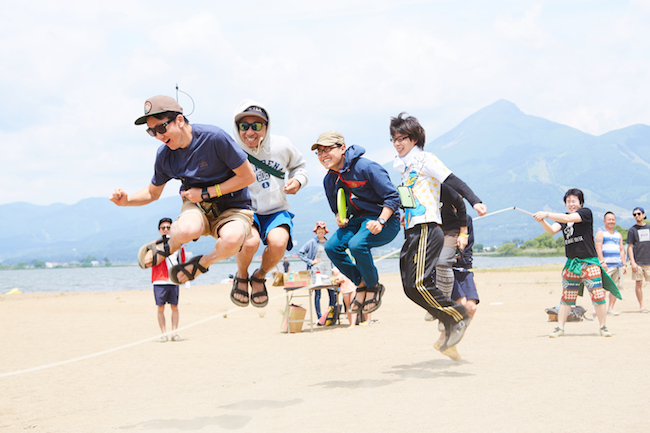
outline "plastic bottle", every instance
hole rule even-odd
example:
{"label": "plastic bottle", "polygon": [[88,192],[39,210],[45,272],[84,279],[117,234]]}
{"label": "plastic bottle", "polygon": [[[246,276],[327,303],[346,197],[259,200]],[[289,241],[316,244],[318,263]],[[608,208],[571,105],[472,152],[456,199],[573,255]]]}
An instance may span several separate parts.
{"label": "plastic bottle", "polygon": [[322,276],[319,269],[318,271],[317,269],[316,276],[316,280],[315,284],[317,285],[321,285],[323,284],[322,280]]}

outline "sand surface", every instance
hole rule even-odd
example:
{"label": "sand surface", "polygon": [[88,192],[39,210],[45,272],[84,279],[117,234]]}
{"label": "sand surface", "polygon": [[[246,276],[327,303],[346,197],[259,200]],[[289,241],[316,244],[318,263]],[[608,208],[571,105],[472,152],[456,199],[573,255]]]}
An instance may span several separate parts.
{"label": "sand surface", "polygon": [[[423,432],[447,430],[451,432],[647,432],[650,395],[649,355],[650,315],[640,313],[628,275],[617,308],[623,314],[607,319],[614,338],[600,338],[596,320],[567,324],[567,336],[555,340],[547,337],[556,324],[548,322],[544,309],[557,303],[561,294],[559,265],[475,273],[481,299],[477,314],[458,349],[464,360],[456,363],[431,348],[437,336],[436,324],[423,321],[424,312],[404,296],[397,273],[380,277],[387,288],[382,308],[373,316],[380,323],[348,330],[346,325],[295,334],[280,333],[281,312],[285,303],[283,288],[270,288],[271,300],[265,309],[235,307],[229,300],[229,286],[197,286],[181,291],[180,308],[183,341],[163,343],[152,341],[159,334],[152,291],[87,293],[0,295],[0,432],[186,432],[190,431],[281,432]],[[591,311],[590,300],[582,298],[577,302]]]}

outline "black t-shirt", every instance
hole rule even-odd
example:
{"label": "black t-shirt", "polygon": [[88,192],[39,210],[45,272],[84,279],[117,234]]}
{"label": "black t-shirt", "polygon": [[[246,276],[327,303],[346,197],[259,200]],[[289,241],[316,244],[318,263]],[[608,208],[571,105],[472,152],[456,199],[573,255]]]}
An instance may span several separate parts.
{"label": "black t-shirt", "polygon": [[565,242],[565,249],[566,257],[570,259],[575,258],[585,259],[586,258],[597,257],[593,234],[593,216],[591,210],[587,208],[582,208],[577,211],[582,220],[580,223],[560,223]]}
{"label": "black t-shirt", "polygon": [[628,230],[627,241],[628,245],[633,245],[633,251],[635,262],[639,265],[645,266],[650,265],[650,225],[639,226],[641,225],[635,225]]}
{"label": "black t-shirt", "polygon": [[466,208],[462,196],[455,190],[451,187],[443,183],[441,185],[440,203],[441,207],[442,229],[445,234],[452,232],[460,232],[461,222],[466,220]]}

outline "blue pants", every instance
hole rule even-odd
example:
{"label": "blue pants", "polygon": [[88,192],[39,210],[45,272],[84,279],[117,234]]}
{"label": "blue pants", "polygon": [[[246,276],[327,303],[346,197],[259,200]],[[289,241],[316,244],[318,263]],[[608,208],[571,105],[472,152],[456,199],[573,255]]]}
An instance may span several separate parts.
{"label": "blue pants", "polygon": [[[321,290],[315,290],[315,298],[314,296],[315,302],[315,307],[317,315],[317,316],[320,320],[321,314],[320,302],[321,296]],[[329,297],[329,306],[334,306],[336,303],[336,292],[332,289],[327,289],[327,290]]]}
{"label": "blue pants", "polygon": [[[394,217],[389,218],[380,233],[374,235],[365,227],[368,221],[376,220],[377,217],[353,217],[346,227],[338,229],[325,244],[325,250],[332,264],[337,268],[356,285],[360,284],[362,277],[369,289],[378,285],[378,273],[373,261],[371,252],[372,248],[389,244],[396,236],[400,229],[399,220]],[[345,250],[349,249],[355,260],[356,265],[351,259]]]}

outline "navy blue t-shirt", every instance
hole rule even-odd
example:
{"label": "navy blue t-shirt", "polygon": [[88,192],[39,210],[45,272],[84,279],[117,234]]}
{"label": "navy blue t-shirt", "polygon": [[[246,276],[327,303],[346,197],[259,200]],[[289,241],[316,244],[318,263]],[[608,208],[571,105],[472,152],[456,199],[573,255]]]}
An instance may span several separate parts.
{"label": "navy blue t-shirt", "polygon": [[[225,131],[218,127],[210,125],[192,124],[192,140],[186,148],[173,150],[163,144],[158,150],[154,170],[154,174],[151,181],[155,186],[160,186],[172,179],[180,179],[183,184],[181,191],[185,190],[191,187],[206,187],[221,183],[235,175],[233,170],[239,167],[246,162],[247,158],[246,154]],[[247,187],[243,189],[226,195],[218,199],[220,207],[249,209],[251,202]]]}

